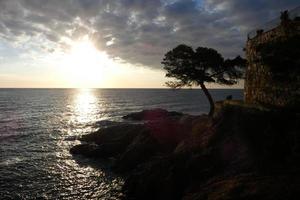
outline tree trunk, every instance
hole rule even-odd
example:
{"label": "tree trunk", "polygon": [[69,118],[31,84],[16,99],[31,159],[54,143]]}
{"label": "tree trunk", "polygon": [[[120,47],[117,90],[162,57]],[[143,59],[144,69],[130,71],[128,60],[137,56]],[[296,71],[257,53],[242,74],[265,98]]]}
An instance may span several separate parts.
{"label": "tree trunk", "polygon": [[209,116],[213,116],[215,108],[214,100],[213,99],[211,95],[204,84],[205,83],[200,83],[201,88],[204,93],[209,101],[210,105],[210,107]]}

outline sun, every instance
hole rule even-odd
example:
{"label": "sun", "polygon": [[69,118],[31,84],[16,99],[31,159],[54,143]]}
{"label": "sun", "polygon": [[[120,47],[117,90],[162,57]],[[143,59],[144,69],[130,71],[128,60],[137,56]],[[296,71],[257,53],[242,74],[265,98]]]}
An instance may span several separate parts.
{"label": "sun", "polygon": [[104,52],[99,51],[91,41],[87,38],[80,40],[72,43],[70,51],[65,55],[63,63],[64,67],[64,73],[66,78],[70,85],[80,88],[90,88],[99,86],[104,81],[105,77],[105,71],[108,66],[110,62],[109,56]]}

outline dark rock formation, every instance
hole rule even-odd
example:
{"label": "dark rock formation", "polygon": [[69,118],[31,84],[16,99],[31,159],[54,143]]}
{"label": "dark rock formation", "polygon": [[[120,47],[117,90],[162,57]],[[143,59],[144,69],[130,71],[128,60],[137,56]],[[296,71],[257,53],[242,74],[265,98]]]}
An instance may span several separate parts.
{"label": "dark rock formation", "polygon": [[182,114],[174,112],[170,112],[160,109],[156,109],[154,110],[148,110],[131,114],[134,117],[130,120],[136,119],[137,121],[142,120],[141,115],[146,116],[147,121],[142,124],[127,124],[121,123],[118,125],[103,128],[93,133],[82,136],[81,141],[85,142],[85,143],[75,146],[69,151],[74,154],[80,154],[91,157],[105,158],[112,157],[116,157],[115,170],[122,172],[126,172],[134,169],[137,165],[142,163],[157,155],[162,155],[170,153],[177,147],[178,143],[185,139],[191,131],[188,128],[187,124],[191,122],[191,119],[198,118],[186,115],[180,121],[178,116],[183,116]]}
{"label": "dark rock formation", "polygon": [[126,149],[124,153],[122,153],[118,160],[117,160],[115,165],[115,169],[120,172],[127,172],[135,168],[137,165],[146,161],[150,158],[156,155],[160,152],[162,152],[162,147],[155,138],[154,138],[150,136],[148,131],[148,133],[141,133],[137,136],[134,139],[131,143]]}
{"label": "dark rock formation", "polygon": [[[72,148],[71,152],[100,157],[112,156],[116,158],[114,169],[127,175],[123,189],[125,195],[124,199],[139,199],[174,200],[178,199],[193,200],[211,199],[215,200],[232,199],[298,199],[300,195],[300,137],[299,133],[300,117],[296,112],[263,109],[239,104],[224,104],[220,107],[217,106],[217,112],[213,119],[206,116],[193,117],[184,115],[175,119],[171,116],[166,117],[136,125],[124,125],[107,128],[83,137],[82,139],[87,142],[94,142],[94,144],[85,144]],[[119,147],[108,147],[112,143]],[[103,145],[108,145],[105,151]]]}
{"label": "dark rock formation", "polygon": [[[299,174],[300,137],[297,133],[299,129],[300,119],[298,114],[281,111],[270,111],[235,105],[229,105],[222,107],[213,121],[205,121],[211,126],[203,126],[198,136],[188,138],[180,143],[173,153],[149,162],[139,168],[126,180],[124,188],[127,197],[138,199],[187,199],[192,200],[211,199],[294,199],[300,195],[299,188]],[[285,188],[280,190],[281,186]]]}
{"label": "dark rock formation", "polygon": [[144,110],[140,112],[132,113],[131,113],[123,117],[123,119],[133,120],[144,121],[150,120],[150,121],[163,119],[170,118],[177,118],[182,116],[184,114],[172,111],[170,112],[163,109],[154,109],[152,110]]}
{"label": "dark rock formation", "polygon": [[299,190],[300,186],[299,173],[288,173],[285,172],[269,176],[265,176],[257,174],[245,174],[229,177],[223,177],[210,181],[203,185],[199,186],[192,191],[189,192],[181,199],[186,200],[200,200],[204,199],[223,200],[237,200],[235,199],[244,200],[254,200],[258,199],[271,200],[282,200],[291,199],[295,200],[299,198],[300,193]]}
{"label": "dark rock formation", "polygon": [[133,141],[136,136],[143,133],[143,132],[148,131],[142,125],[130,124],[122,124],[118,126],[108,127],[87,135],[84,135],[80,140],[89,143],[87,144],[81,144],[73,147],[70,151],[74,154],[81,154],[89,156],[97,156],[103,158],[111,157],[113,156],[117,156],[124,152],[129,144]]}
{"label": "dark rock formation", "polygon": [[81,145],[77,145],[71,148],[70,151],[73,154],[80,154],[90,157],[95,157],[99,156],[98,154],[99,146],[95,144],[79,144]]}

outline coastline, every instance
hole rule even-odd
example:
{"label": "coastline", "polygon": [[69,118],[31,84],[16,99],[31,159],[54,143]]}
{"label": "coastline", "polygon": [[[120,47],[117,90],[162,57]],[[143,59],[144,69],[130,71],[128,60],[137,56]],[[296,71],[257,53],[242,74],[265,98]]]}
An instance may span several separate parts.
{"label": "coastline", "polygon": [[226,104],[219,106],[214,118],[210,118],[206,115],[195,116],[159,109],[142,111],[124,116],[125,123],[114,125],[84,136],[80,139],[83,143],[70,149],[72,154],[79,154],[90,157],[113,160],[112,170],[125,178],[123,189],[124,195],[121,199],[184,199],[189,200],[208,199],[247,199],[256,198],[275,199],[279,196],[283,199],[291,199],[299,194],[299,159],[300,151],[296,148],[299,144],[299,136],[296,134],[300,120],[297,113],[263,110],[238,104]]}

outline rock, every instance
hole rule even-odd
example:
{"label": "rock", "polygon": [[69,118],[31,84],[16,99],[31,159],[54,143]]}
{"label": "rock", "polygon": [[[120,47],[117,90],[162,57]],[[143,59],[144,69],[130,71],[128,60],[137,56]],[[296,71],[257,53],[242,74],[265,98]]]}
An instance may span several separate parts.
{"label": "rock", "polygon": [[83,141],[96,143],[79,145],[71,149],[72,153],[82,153],[89,156],[99,156],[103,157],[114,156],[116,160],[114,167],[118,172],[127,174],[124,186],[125,199],[170,199],[199,200],[210,199],[214,200],[233,199],[265,199],[269,200],[282,199],[299,199],[300,161],[300,141],[299,130],[300,119],[298,114],[259,109],[237,104],[223,104],[212,119],[204,115],[196,117],[184,115],[179,117],[172,117],[163,110],[154,111],[143,111],[135,115],[133,119],[146,120],[145,124],[133,125],[122,125],[101,130],[83,137]]}
{"label": "rock", "polygon": [[81,145],[77,145],[71,148],[70,151],[71,154],[79,154],[84,155],[90,157],[94,157],[98,156],[96,154],[97,148],[98,150],[98,145],[94,144],[79,144]]}
{"label": "rock", "polygon": [[[295,199],[293,195],[300,196],[298,191],[300,174],[299,167],[299,137],[296,133],[299,128],[299,116],[289,113],[276,113],[265,110],[259,110],[238,105],[231,105],[221,109],[214,119],[202,118],[190,120],[184,120],[185,129],[180,126],[181,121],[163,120],[147,123],[151,134],[162,144],[168,144],[167,141],[178,145],[174,151],[160,158],[150,158],[137,168],[136,173],[132,173],[125,182],[124,189],[129,198],[138,199],[183,199],[190,200],[213,199],[217,200],[228,199]],[[187,133],[183,139],[174,140],[182,131]],[[282,182],[277,184],[277,179]],[[280,190],[283,186],[286,189]]]}
{"label": "rock", "polygon": [[120,172],[127,172],[134,169],[135,167],[144,162],[148,160],[152,157],[161,152],[162,148],[162,146],[147,132],[138,135],[126,149],[126,151],[120,156],[115,165],[115,169]]}
{"label": "rock", "polygon": [[81,141],[87,142],[90,144],[81,144],[73,147],[70,151],[74,154],[79,154],[101,158],[105,158],[113,156],[117,156],[124,152],[129,144],[132,142],[137,135],[141,134],[147,130],[141,125],[128,124],[124,125],[122,125],[111,127],[105,128],[90,134],[82,136]]}
{"label": "rock", "polygon": [[77,145],[71,148],[70,151],[73,154],[79,154],[84,155],[90,157],[92,157],[105,158],[118,156],[124,149],[124,145],[125,144],[116,142],[114,143],[104,143],[100,145],[94,144],[83,144]]}
{"label": "rock", "polygon": [[151,160],[140,167],[126,179],[123,189],[127,199],[134,198],[132,199],[154,200],[177,200],[181,199],[184,190],[184,186],[186,183],[185,167],[184,165],[186,157],[184,156],[166,156]]}
{"label": "rock", "polygon": [[284,173],[275,174],[271,176],[263,176],[256,174],[243,174],[231,177],[221,177],[208,182],[200,187],[199,186],[193,189],[195,191],[188,191],[184,196],[183,200],[205,200],[209,199],[216,200],[233,200],[238,199],[243,200],[256,199],[275,200],[298,199],[300,195],[300,182],[298,173],[286,173],[282,172]]}
{"label": "rock", "polygon": [[170,118],[178,118],[182,116],[183,116],[183,114],[178,112],[172,111],[170,112],[166,110],[162,109],[154,109],[152,110],[144,110],[140,112],[132,113],[129,114],[125,116],[123,116],[123,119],[139,121],[151,121],[163,119]]}
{"label": "rock", "polygon": [[151,121],[147,123],[144,125],[148,128],[151,135],[153,137],[161,144],[165,145],[166,147],[175,148],[179,142],[190,136],[189,135],[190,131],[190,127],[188,126],[184,123],[180,123],[179,121],[167,119],[156,121]]}
{"label": "rock", "polygon": [[111,126],[113,127],[102,128],[95,132],[85,135],[84,134],[80,140],[82,141],[95,143],[99,145],[106,143],[116,143],[114,142],[123,143],[126,147],[140,132],[144,131],[144,126],[141,124],[119,124],[121,125]]}

